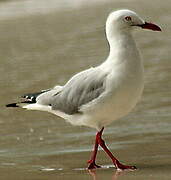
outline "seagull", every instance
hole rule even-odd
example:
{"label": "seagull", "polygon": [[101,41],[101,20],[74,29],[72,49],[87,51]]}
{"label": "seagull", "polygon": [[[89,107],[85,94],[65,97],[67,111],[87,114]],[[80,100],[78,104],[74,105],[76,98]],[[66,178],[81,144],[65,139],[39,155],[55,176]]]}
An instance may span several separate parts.
{"label": "seagull", "polygon": [[141,17],[131,10],[123,9],[111,12],[108,17],[106,23],[106,37],[108,41],[110,49],[109,55],[104,62],[96,67],[93,67],[78,73],[75,75],[63,86],[58,85],[50,89],[41,91],[37,93],[24,94],[20,102],[16,103],[7,104],[6,107],[21,107],[30,110],[37,110],[50,112],[64,119],[73,125],[86,126],[97,129],[94,147],[89,161],[88,162],[88,169],[93,169],[101,167],[95,163],[99,145],[105,151],[112,161],[117,170],[135,170],[136,166],[125,165],[120,162],[112,153],[108,148],[102,138],[102,134],[105,127],[113,122],[113,121],[125,116],[135,107],[141,96],[144,86],[144,72],[143,63],[138,49],[132,35],[132,31],[139,28],[152,30],[155,31],[161,31],[161,28],[155,24],[144,21]]}

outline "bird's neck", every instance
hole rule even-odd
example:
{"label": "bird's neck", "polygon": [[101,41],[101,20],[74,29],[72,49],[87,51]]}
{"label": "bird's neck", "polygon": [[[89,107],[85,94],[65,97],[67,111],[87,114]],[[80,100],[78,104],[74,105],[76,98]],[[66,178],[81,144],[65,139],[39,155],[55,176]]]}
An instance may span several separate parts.
{"label": "bird's neck", "polygon": [[131,61],[131,60],[133,56],[138,58],[139,60],[139,53],[134,40],[130,31],[121,31],[113,33],[115,35],[109,34],[107,34],[107,39],[109,43],[110,49],[109,55],[107,59],[107,61],[111,61],[109,62],[116,64],[120,63],[124,61]]}

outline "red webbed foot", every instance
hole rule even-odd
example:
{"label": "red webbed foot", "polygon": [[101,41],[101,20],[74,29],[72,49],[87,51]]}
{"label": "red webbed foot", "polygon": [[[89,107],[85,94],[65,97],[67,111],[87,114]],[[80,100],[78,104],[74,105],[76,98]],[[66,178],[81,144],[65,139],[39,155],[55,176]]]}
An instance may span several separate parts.
{"label": "red webbed foot", "polygon": [[88,169],[95,169],[100,168],[102,167],[96,164],[96,163],[91,160],[90,161],[89,159],[88,164],[89,162]]}
{"label": "red webbed foot", "polygon": [[121,164],[119,161],[117,161],[113,164],[116,166],[117,170],[129,170],[133,171],[137,169],[136,166],[130,166]]}

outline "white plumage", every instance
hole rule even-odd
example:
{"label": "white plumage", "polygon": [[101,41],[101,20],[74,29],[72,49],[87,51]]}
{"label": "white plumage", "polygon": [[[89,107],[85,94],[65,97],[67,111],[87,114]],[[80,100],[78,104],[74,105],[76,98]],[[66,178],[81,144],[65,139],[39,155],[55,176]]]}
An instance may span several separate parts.
{"label": "white plumage", "polygon": [[[112,13],[109,16],[106,23],[106,36],[110,46],[110,50],[109,55],[105,61],[100,65],[94,68],[90,68],[75,75],[63,86],[55,86],[54,88],[37,93],[24,95],[24,102],[21,102],[23,108],[34,110],[48,111],[65,119],[74,125],[83,125],[94,128],[98,130],[96,137],[94,149],[91,158],[88,162],[89,164],[88,169],[91,169],[100,167],[95,162],[99,144],[108,155],[118,170],[122,170],[126,169],[135,170],[136,166],[127,166],[120,163],[112,154],[106,146],[102,137],[104,127],[111,123],[111,122],[124,116],[132,110],[141,96],[144,87],[143,72],[143,64],[138,50],[132,36],[132,29],[139,27],[156,31],[162,31],[156,24],[148,23],[141,19],[135,12],[128,10],[119,10]],[[7,107],[18,107],[17,103],[7,104]]]}
{"label": "white plumage", "polygon": [[[109,16],[106,23],[106,33],[107,39],[110,45],[110,52],[108,57],[105,62],[98,66],[94,68],[89,69],[79,73],[72,77],[63,87],[59,86],[47,92],[43,93],[37,97],[37,101],[35,104],[31,104],[24,106],[24,108],[31,109],[47,111],[55,114],[64,118],[72,124],[75,125],[83,125],[95,128],[99,130],[104,126],[108,125],[113,121],[129,113],[136,104],[142,93],[143,87],[143,68],[142,61],[140,57],[139,52],[137,48],[133,38],[131,32],[134,26],[130,26],[129,22],[127,23],[121,19],[125,16],[130,16],[134,18],[132,23],[137,24],[142,24],[145,22],[133,12],[128,10],[121,10],[111,13]],[[83,96],[81,100],[84,103],[78,103],[78,111],[80,112],[75,112],[67,114],[67,109],[64,113],[60,106],[63,106],[63,102],[60,101],[66,101],[66,97],[60,96],[60,93],[57,97],[53,96],[59,91],[63,91],[68,88],[69,90],[64,96],[71,97],[72,100],[67,100],[70,105],[68,108],[73,108],[71,107],[77,105],[77,101],[80,101],[80,96]],[[93,95],[93,88],[92,92],[83,92],[89,85],[95,88],[97,87],[102,89],[99,95],[92,98],[92,100],[90,96],[90,101],[86,102],[87,94]],[[55,107],[55,103],[59,103],[58,102],[62,103]],[[79,88],[83,91],[82,93],[79,93]],[[98,82],[100,84],[98,87]],[[56,102],[52,99],[54,98]],[[51,104],[52,106],[47,105]],[[72,99],[76,99],[75,101]]]}

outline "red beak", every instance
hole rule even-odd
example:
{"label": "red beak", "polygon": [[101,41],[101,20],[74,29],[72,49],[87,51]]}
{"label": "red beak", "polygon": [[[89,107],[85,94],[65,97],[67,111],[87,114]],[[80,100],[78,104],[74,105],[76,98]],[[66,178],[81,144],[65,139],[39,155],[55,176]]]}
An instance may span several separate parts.
{"label": "red beak", "polygon": [[141,28],[145,29],[149,29],[155,31],[161,31],[161,28],[158,26],[152,23],[145,22],[145,24],[139,25]]}

